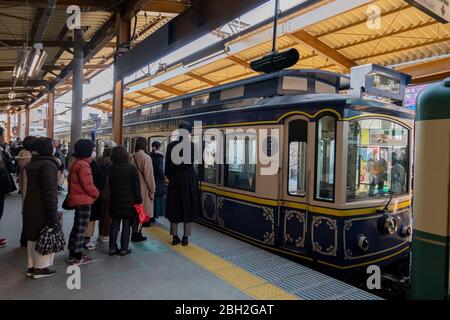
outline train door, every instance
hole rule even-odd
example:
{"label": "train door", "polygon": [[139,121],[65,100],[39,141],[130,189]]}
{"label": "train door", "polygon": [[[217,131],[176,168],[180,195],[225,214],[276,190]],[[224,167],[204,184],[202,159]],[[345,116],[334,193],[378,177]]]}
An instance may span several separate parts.
{"label": "train door", "polygon": [[307,204],[308,190],[307,186],[309,177],[307,164],[308,152],[308,132],[309,120],[304,117],[299,116],[290,118],[286,121],[284,139],[283,175],[282,182],[282,205],[280,209],[279,234],[279,241],[281,246],[288,250],[300,253],[306,253],[306,245],[308,229],[307,224],[308,219]]}
{"label": "train door", "polygon": [[[221,142],[221,135],[210,133],[205,133],[203,136],[203,140],[201,152],[202,156],[202,164],[197,166],[198,170],[197,171],[202,187],[202,212],[203,218],[215,223],[217,223],[217,195],[214,191],[217,187],[222,185],[222,181],[221,170],[222,166],[218,160],[221,156],[223,146]],[[212,190],[213,192],[207,192]]]}

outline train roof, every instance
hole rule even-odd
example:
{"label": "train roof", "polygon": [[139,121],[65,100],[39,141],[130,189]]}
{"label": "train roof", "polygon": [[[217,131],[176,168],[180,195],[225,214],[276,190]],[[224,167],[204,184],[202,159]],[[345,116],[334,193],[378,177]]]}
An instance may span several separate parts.
{"label": "train roof", "polygon": [[214,101],[221,102],[237,99],[243,99],[257,97],[270,97],[278,95],[306,94],[311,93],[337,93],[341,90],[345,90],[350,88],[350,77],[332,72],[314,69],[289,69],[269,74],[261,75],[198,91],[168,99],[147,104],[141,106],[125,112],[125,114],[148,108],[155,106],[167,105],[181,101],[189,102],[198,97],[202,97],[209,96],[206,103],[210,103]]}

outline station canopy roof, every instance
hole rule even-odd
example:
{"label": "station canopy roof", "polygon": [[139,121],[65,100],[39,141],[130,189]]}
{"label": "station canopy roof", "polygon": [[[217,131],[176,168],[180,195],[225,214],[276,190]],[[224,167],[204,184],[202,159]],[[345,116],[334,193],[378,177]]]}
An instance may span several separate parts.
{"label": "station canopy roof", "polygon": [[[290,48],[296,48],[300,53],[301,58],[293,68],[314,68],[347,74],[351,67],[371,63],[389,66],[413,76],[413,83],[434,81],[450,75],[450,58],[445,55],[450,54],[450,23],[444,24],[415,7],[402,0],[379,0],[377,1],[362,1],[366,3],[334,14],[335,7],[328,7],[335,1],[323,1],[295,12],[280,19],[277,47],[279,51]],[[272,43],[270,37],[273,25],[267,24],[258,29],[233,39],[225,44],[229,51],[188,68],[180,63],[162,72],[133,81],[126,85],[131,89],[124,94],[125,109],[156,101],[257,75],[250,67],[250,62],[270,52]],[[368,28],[368,13],[374,5],[381,11],[379,28]],[[112,110],[112,95],[107,96],[90,101],[88,105],[106,110]],[[315,17],[320,17],[326,11],[330,16],[314,23]],[[353,1],[336,1],[342,4]]]}
{"label": "station canopy roof", "polygon": [[[450,75],[450,23],[444,24],[404,0],[349,0],[343,1],[324,0],[320,1],[306,1],[312,5],[304,5],[280,18],[277,45],[279,51],[295,47],[300,53],[300,61],[291,68],[321,69],[345,74],[354,66],[372,63],[388,66],[413,75],[413,82],[426,82],[438,80]],[[256,28],[250,28],[228,38],[223,36],[224,51],[214,54],[214,50],[188,63],[182,59],[152,74],[146,74],[126,80],[126,91],[124,95],[124,105],[126,109],[257,75],[250,67],[250,62],[270,52],[271,46],[272,25],[268,22]],[[9,39],[13,43],[14,38],[11,34],[23,34],[24,19],[29,20],[29,35],[33,32],[39,13],[36,7],[25,10],[5,3],[16,3],[20,1],[0,1],[1,10],[0,17],[8,26],[9,30],[3,31],[0,38]],[[167,16],[156,8],[137,15],[136,43],[147,37],[176,14],[188,6],[186,2],[176,2]],[[66,46],[54,47],[47,46],[49,55],[44,80],[51,81],[63,71],[58,69],[67,66],[72,56],[70,49]],[[85,78],[89,79],[114,61],[114,40],[112,39],[94,53],[85,66]],[[66,12],[57,7],[44,39],[50,41],[66,41],[71,34],[64,31]],[[113,15],[107,11],[93,11],[92,14],[85,14],[83,19],[90,19],[87,23],[91,26],[85,33],[86,43],[96,35]],[[11,81],[11,72],[15,62],[14,49],[0,49],[0,83]],[[112,95],[109,93],[85,100],[86,105],[106,111],[112,111]],[[29,101],[42,87],[36,86],[19,97]],[[70,76],[66,83],[57,87],[57,96],[71,90]],[[368,21],[368,15],[379,9],[380,20]],[[3,90],[0,85],[0,109],[7,104]],[[151,1],[155,6],[171,1]],[[5,14],[22,18],[7,18]],[[220,37],[220,29],[213,32]],[[2,71],[8,67],[8,72]]]}
{"label": "station canopy roof", "polygon": [[[94,1],[66,0],[49,1],[45,0],[9,0],[5,1],[0,0],[0,112],[5,111],[14,112],[22,110],[28,105],[36,106],[45,103],[45,99],[37,100],[48,87],[57,83],[55,97],[61,96],[72,89],[71,80],[71,63],[73,55],[73,31],[67,29],[66,21],[69,15],[66,11],[69,5],[79,5],[82,11],[81,18],[81,25],[83,29],[85,61],[84,70],[84,78],[86,83],[97,74],[107,68],[113,63],[115,50],[115,18],[114,13],[124,4],[124,0],[98,0]],[[135,45],[180,13],[189,7],[191,1],[163,0],[151,1],[138,11],[137,15],[131,20],[130,34],[134,35],[131,46]],[[32,78],[28,78],[26,82],[21,79],[14,81],[13,76],[16,65],[21,61],[26,50],[31,54],[35,43],[41,43],[44,50],[47,54],[40,73]],[[129,8],[130,12],[137,8]],[[56,5],[50,6],[51,2]]]}

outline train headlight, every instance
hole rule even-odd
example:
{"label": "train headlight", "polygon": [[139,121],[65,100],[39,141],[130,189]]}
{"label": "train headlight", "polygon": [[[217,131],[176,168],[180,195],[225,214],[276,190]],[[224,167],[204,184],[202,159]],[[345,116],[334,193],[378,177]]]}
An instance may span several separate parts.
{"label": "train headlight", "polygon": [[357,239],[357,245],[361,250],[366,251],[369,249],[369,241],[366,235],[359,235]]}
{"label": "train headlight", "polygon": [[398,226],[397,221],[394,217],[387,215],[383,218],[382,223],[382,231],[384,234],[391,235],[397,231]]}
{"label": "train headlight", "polygon": [[404,238],[411,236],[412,232],[411,227],[409,226],[403,226],[400,231],[401,238],[402,237],[406,237]]}

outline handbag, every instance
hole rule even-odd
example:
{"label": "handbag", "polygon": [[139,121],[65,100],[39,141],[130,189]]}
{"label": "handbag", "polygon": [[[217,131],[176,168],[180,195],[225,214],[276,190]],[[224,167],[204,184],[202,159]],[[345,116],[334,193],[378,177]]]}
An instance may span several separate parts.
{"label": "handbag", "polygon": [[66,245],[64,235],[62,231],[61,225],[59,222],[55,222],[49,226],[47,225],[42,229],[35,243],[35,251],[42,255],[46,255],[59,252],[64,251],[65,243]]}
{"label": "handbag", "polygon": [[62,204],[62,208],[65,210],[74,210],[75,208],[76,207],[69,206],[68,201],[69,201],[70,191],[69,191],[66,196]]}
{"label": "handbag", "polygon": [[145,209],[143,205],[141,204],[136,204],[135,203],[134,208],[137,214],[139,222],[139,224],[143,224],[149,221],[150,219],[149,215],[145,212]]}

